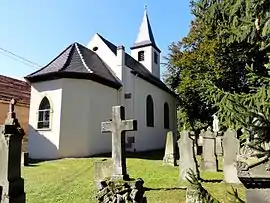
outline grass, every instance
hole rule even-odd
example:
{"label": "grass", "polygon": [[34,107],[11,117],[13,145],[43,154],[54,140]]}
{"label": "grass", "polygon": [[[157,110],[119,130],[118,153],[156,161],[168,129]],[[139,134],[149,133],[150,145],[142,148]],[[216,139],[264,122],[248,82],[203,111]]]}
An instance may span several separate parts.
{"label": "grass", "polygon": [[[101,156],[99,157],[91,158],[69,159],[64,159],[51,161],[41,162],[23,168],[22,174],[25,181],[25,187],[27,199],[27,203],[96,203],[95,195],[97,191],[94,181],[94,162],[105,158]],[[145,182],[144,186],[148,188],[146,194],[148,202],[153,203],[185,203],[185,196],[186,192],[182,187],[188,184],[185,182],[179,182],[179,168],[162,164],[162,152],[150,152],[150,153],[131,155],[127,160],[127,169],[130,176],[135,179],[141,177]],[[203,185],[213,196],[222,202],[229,202],[227,190],[231,190],[231,186],[228,184],[217,182],[223,179],[222,172],[211,173],[209,172],[202,172],[201,174],[202,178],[211,182],[205,182]],[[236,186],[239,190],[240,195],[243,200],[244,197],[244,190],[242,186]]]}

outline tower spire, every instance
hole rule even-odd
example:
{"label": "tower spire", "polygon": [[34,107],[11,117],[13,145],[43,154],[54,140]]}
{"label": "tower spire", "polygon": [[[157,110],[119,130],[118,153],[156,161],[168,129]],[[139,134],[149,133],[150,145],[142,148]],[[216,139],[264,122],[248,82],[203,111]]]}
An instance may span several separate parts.
{"label": "tower spire", "polygon": [[136,40],[134,44],[131,48],[132,49],[141,47],[148,46],[150,45],[154,47],[159,51],[160,51],[157,47],[155,41],[153,33],[151,27],[147,11],[147,5],[145,5],[144,8],[144,14],[139,30]]}

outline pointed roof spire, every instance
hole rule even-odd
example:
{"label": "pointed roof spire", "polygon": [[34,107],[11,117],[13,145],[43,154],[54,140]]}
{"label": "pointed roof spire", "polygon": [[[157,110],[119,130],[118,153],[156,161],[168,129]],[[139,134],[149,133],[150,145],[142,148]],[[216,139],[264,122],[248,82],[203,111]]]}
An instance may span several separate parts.
{"label": "pointed roof spire", "polygon": [[137,36],[137,38],[134,44],[131,48],[132,49],[133,49],[137,48],[151,45],[160,52],[160,51],[156,45],[150,23],[147,11],[147,5],[145,5],[144,10],[144,14],[143,19],[140,26],[139,32]]}

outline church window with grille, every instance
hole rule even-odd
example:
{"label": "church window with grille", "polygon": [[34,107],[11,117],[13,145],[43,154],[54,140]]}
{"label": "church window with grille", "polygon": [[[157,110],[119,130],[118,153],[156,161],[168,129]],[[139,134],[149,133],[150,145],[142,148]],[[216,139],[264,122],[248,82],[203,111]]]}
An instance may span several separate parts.
{"label": "church window with grille", "polygon": [[164,105],[164,127],[165,129],[169,129],[169,106],[167,102],[165,102]]}
{"label": "church window with grille", "polygon": [[146,99],[146,123],[148,127],[153,127],[154,125],[154,105],[153,100],[151,96],[152,95],[148,95]]}
{"label": "church window with grille", "polygon": [[39,107],[38,114],[38,121],[37,128],[40,129],[46,129],[50,128],[50,122],[51,106],[49,101],[47,97],[44,97],[41,102]]}
{"label": "church window with grille", "polygon": [[144,51],[139,51],[138,54],[138,61],[144,61]]}

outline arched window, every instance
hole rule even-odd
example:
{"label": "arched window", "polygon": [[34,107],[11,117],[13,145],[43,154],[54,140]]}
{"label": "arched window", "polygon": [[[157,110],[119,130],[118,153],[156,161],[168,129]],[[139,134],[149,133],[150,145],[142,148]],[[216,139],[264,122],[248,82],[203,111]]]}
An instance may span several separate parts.
{"label": "arched window", "polygon": [[46,129],[50,127],[50,118],[51,108],[50,103],[47,97],[44,97],[41,102],[39,107],[38,116],[38,123],[37,128],[40,129]]}
{"label": "arched window", "polygon": [[148,95],[146,99],[146,122],[147,126],[152,127],[154,126],[154,105],[153,100],[151,96],[152,95]]}
{"label": "arched window", "polygon": [[169,129],[169,122],[170,124],[169,119],[169,106],[167,102],[165,102],[164,105],[164,127],[165,129]]}

